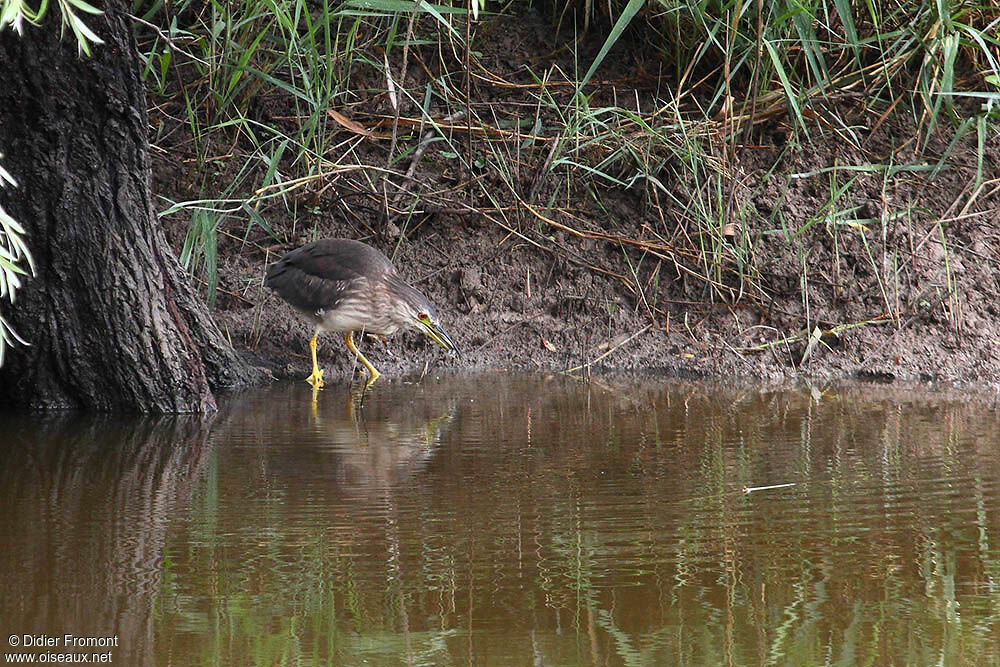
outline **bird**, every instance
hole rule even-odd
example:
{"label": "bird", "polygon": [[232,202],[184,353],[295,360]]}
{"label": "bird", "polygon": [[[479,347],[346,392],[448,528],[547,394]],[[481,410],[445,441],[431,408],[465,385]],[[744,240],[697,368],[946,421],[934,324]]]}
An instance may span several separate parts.
{"label": "bird", "polygon": [[411,329],[420,331],[447,350],[458,353],[458,347],[440,324],[433,306],[425,296],[402,279],[387,256],[374,247],[357,240],[337,238],[319,240],[290,251],[266,269],[265,285],[316,326],[310,344],[313,369],[306,381],[315,388],[324,387],[323,372],[317,364],[317,337],[322,332],[338,332],[344,334],[344,340],[348,348],[368,371],[367,388],[382,375],[356,347],[353,336],[356,331],[388,337],[401,329]]}

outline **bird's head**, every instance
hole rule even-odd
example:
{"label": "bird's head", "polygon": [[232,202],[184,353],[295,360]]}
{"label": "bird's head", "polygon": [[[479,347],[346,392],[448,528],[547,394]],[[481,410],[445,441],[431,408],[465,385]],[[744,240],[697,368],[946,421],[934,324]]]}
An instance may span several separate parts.
{"label": "bird's head", "polygon": [[406,294],[397,304],[402,307],[404,324],[406,328],[419,330],[447,350],[458,352],[457,345],[439,323],[436,313],[431,303],[420,292],[406,285]]}
{"label": "bird's head", "polygon": [[432,308],[428,308],[418,312],[415,318],[416,328],[419,328],[422,332],[447,350],[451,351],[458,352],[457,346],[437,320]]}

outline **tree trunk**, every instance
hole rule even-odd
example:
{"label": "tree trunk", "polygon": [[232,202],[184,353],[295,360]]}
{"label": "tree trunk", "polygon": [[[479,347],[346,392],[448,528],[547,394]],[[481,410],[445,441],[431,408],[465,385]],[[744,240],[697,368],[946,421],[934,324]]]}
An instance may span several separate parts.
{"label": "tree trunk", "polygon": [[210,411],[216,407],[211,389],[238,384],[257,372],[237,356],[211,319],[204,302],[190,284],[167,243],[151,207],[145,91],[139,76],[139,61],[123,1],[107,1],[105,15],[84,17],[106,44],[93,46],[93,58],[78,57],[73,38],[60,40],[58,9],[52,8],[42,27],[26,26],[22,37],[10,30],[0,31],[0,151],[4,167],[18,180],[20,188],[0,188],[3,207],[26,227],[38,274],[17,295],[14,305],[3,304],[16,330],[30,342],[30,347],[15,346],[0,371],[0,405],[39,408],[83,407],[89,409],[164,412]]}

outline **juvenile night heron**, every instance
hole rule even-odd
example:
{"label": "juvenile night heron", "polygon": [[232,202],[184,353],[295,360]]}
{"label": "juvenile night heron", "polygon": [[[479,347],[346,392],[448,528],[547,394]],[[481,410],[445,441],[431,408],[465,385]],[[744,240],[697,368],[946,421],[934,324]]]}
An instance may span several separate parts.
{"label": "juvenile night heron", "polygon": [[400,329],[417,329],[446,349],[457,351],[455,343],[439,324],[433,307],[425,296],[402,280],[387,257],[381,252],[362,242],[346,239],[323,239],[291,251],[267,268],[265,284],[315,325],[315,333],[310,341],[313,369],[306,381],[317,388],[323,386],[323,372],[317,365],[317,336],[321,331],[343,332],[346,346],[366,368],[369,374],[366,387],[382,375],[356,347],[353,337],[355,331],[388,337]]}

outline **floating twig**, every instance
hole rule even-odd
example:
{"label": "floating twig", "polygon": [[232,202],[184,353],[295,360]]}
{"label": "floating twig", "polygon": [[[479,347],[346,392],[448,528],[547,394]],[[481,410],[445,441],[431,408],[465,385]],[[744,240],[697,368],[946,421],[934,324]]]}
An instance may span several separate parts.
{"label": "floating twig", "polygon": [[797,483],[783,483],[785,484],[770,485],[766,486],[752,487],[743,487],[743,494],[749,494],[758,491],[769,490],[792,487],[797,485]]}

